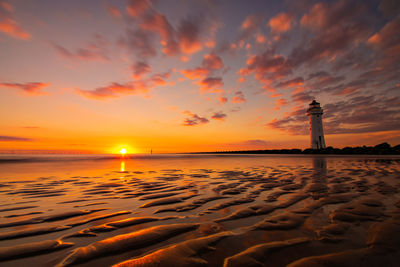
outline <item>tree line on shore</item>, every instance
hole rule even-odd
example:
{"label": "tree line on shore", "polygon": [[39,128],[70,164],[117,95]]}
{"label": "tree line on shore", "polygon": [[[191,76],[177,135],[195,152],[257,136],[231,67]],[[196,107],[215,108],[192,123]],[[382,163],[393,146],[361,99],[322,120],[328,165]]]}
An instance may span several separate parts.
{"label": "tree line on shore", "polygon": [[400,155],[400,144],[392,147],[391,145],[386,142],[373,146],[361,146],[353,147],[335,148],[330,146],[323,149],[310,149],[310,148],[302,150],[300,149],[280,149],[258,150],[252,150],[230,151],[201,152],[199,154],[207,154],[211,153],[222,154],[327,154],[350,155]]}

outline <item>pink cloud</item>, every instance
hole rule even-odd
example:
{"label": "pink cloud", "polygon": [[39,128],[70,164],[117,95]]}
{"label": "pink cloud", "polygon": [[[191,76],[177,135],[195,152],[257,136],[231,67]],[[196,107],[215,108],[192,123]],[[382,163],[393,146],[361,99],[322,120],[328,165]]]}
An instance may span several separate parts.
{"label": "pink cloud", "polygon": [[232,99],[232,102],[235,103],[242,103],[246,102],[246,100],[243,93],[244,92],[238,91],[234,93],[236,94],[235,95]]}
{"label": "pink cloud", "polygon": [[4,1],[0,1],[0,32],[2,32],[14,38],[25,40],[29,39],[31,38],[31,34],[25,31],[18,23],[14,18],[12,12],[13,12],[13,8],[8,2]]}
{"label": "pink cloud", "polygon": [[0,83],[0,87],[3,87],[16,89],[21,90],[26,93],[30,95],[39,95],[46,94],[41,90],[45,87],[47,87],[51,84],[49,83],[35,82],[31,82],[29,83],[23,83],[25,84],[17,83]]}
{"label": "pink cloud", "polygon": [[269,23],[268,23],[270,27],[272,32],[277,33],[282,33],[288,31],[294,23],[294,18],[288,14],[286,13],[280,13],[269,20]]}

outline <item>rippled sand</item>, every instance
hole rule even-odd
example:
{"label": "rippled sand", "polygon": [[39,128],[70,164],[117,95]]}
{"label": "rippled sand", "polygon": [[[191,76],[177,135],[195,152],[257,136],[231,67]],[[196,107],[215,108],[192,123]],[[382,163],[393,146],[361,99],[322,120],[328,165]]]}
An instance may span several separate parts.
{"label": "rippled sand", "polygon": [[384,157],[238,156],[193,156],[188,158],[137,159],[102,161],[0,164],[0,266],[8,266],[191,266],[400,266],[400,157]]}

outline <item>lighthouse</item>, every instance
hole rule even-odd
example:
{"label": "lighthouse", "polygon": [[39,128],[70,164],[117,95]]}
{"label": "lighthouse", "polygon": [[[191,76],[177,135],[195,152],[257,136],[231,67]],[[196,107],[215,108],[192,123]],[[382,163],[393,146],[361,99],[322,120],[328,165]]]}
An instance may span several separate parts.
{"label": "lighthouse", "polygon": [[310,140],[311,144],[310,144],[312,149],[321,149],[326,147],[325,142],[323,130],[322,120],[323,110],[320,105],[316,100],[313,100],[309,105],[309,107],[307,111],[307,115],[309,116],[310,128]]}

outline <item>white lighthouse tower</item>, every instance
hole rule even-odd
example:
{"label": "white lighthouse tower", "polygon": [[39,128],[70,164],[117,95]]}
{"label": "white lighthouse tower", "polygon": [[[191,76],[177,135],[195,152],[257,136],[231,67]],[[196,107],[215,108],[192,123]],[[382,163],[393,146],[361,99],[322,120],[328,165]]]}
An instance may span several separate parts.
{"label": "white lighthouse tower", "polygon": [[323,110],[320,106],[320,102],[319,104],[316,100],[313,100],[309,105],[309,107],[307,111],[307,115],[309,116],[310,128],[310,134],[311,148],[314,149],[321,149],[326,147],[325,142],[323,130],[322,120]]}

